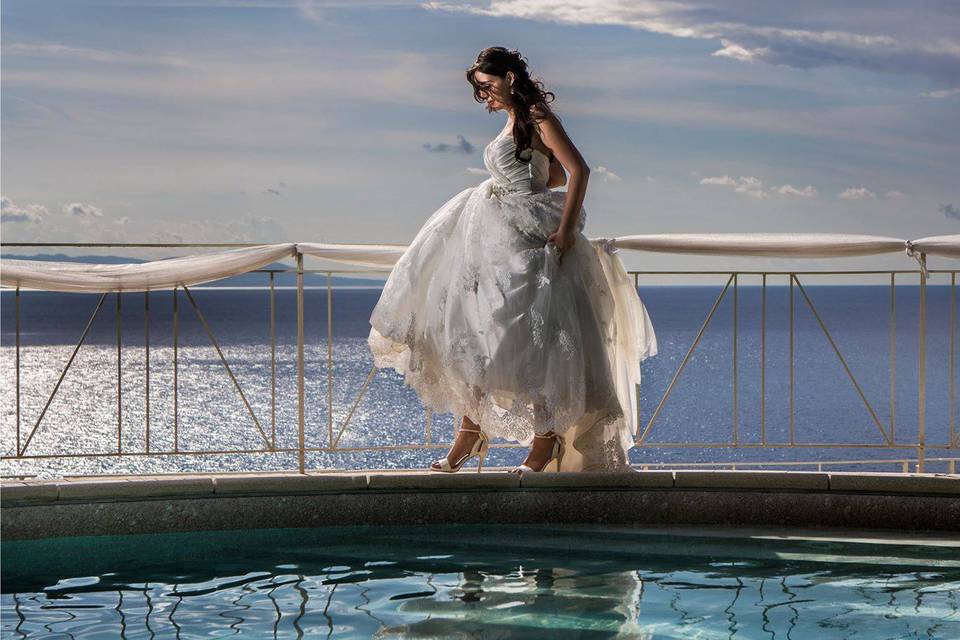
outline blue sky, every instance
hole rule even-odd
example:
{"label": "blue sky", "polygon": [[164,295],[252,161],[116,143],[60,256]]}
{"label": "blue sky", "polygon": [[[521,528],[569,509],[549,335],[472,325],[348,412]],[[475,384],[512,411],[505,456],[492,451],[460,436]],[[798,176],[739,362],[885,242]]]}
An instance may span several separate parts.
{"label": "blue sky", "polygon": [[[408,242],[431,213],[454,194],[485,179],[481,150],[502,128],[506,117],[474,102],[463,72],[486,45],[517,47],[557,100],[552,104],[593,171],[585,203],[588,236],[676,232],[761,231],[852,232],[915,238],[960,230],[960,5],[954,2],[826,2],[505,0],[493,2],[328,2],[249,0],[3,0],[2,7],[2,233],[5,241],[130,242],[248,241]],[[687,264],[687,258],[656,257],[657,266]],[[651,262],[634,254],[623,259],[633,267]]]}

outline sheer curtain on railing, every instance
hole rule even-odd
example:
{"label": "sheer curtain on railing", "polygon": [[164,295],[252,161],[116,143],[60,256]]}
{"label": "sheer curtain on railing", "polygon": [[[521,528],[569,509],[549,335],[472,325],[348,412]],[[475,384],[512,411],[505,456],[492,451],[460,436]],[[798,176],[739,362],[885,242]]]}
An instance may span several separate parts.
{"label": "sheer curtain on railing", "polygon": [[189,286],[218,280],[252,271],[281,259],[296,256],[295,243],[282,243],[238,248],[219,252],[136,263],[108,264],[12,259],[0,259],[0,280],[5,286],[65,292],[102,293],[109,292],[135,292],[168,289],[178,286]]}
{"label": "sheer curtain on railing", "polygon": [[[148,262],[121,264],[105,264],[0,258],[0,280],[4,286],[51,291],[71,291],[93,293],[120,291],[145,291],[212,282],[258,269],[275,261],[302,255],[337,262],[373,267],[391,268],[403,254],[406,244],[346,244],[306,242],[267,244]],[[609,257],[617,248],[660,253],[797,258],[837,258],[876,255],[901,251],[917,259],[926,271],[921,254],[960,259],[960,235],[931,236],[914,240],[906,240],[885,236],[827,233],[661,233],[591,238],[592,243],[607,250],[600,252]],[[605,266],[612,269],[613,264],[608,257]]]}
{"label": "sheer curtain on railing", "polygon": [[[140,263],[106,264],[0,258],[0,281],[5,286],[44,290],[98,293],[120,291],[138,291],[166,289],[215,281],[258,269],[275,261],[302,255],[337,262],[364,266],[391,268],[404,252],[406,244],[348,244],[303,242],[256,245],[217,252]],[[926,266],[922,254],[960,259],[960,235],[929,236],[912,241],[884,236],[820,233],[665,233],[593,238],[591,242],[603,249],[602,255],[611,256],[616,248],[661,253],[798,258],[834,258],[868,256],[902,251],[918,260],[925,272]],[[612,259],[606,258],[606,267],[613,269]]]}

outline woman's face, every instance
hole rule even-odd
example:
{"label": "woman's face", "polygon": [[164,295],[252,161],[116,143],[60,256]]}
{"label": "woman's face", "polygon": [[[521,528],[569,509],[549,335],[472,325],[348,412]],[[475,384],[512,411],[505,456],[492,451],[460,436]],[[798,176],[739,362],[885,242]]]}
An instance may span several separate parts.
{"label": "woman's face", "polygon": [[481,87],[480,96],[486,100],[488,109],[495,110],[501,110],[508,109],[511,103],[510,98],[511,79],[513,74],[508,71],[505,78],[477,71],[474,75],[474,79]]}

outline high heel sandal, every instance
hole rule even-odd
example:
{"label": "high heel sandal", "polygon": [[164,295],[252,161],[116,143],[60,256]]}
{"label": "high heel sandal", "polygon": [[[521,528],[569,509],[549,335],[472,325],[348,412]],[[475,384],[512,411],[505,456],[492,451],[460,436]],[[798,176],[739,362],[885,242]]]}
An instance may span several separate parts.
{"label": "high heel sandal", "polygon": [[451,465],[446,457],[435,460],[431,465],[430,470],[448,473],[458,472],[466,461],[475,456],[479,456],[478,460],[477,473],[481,471],[483,461],[487,454],[489,447],[489,441],[487,435],[481,430],[468,429],[461,426],[460,431],[472,432],[480,434],[478,438],[474,443],[470,451],[462,456],[455,464]]}
{"label": "high heel sandal", "polygon": [[554,439],[554,445],[550,457],[541,465],[539,469],[535,469],[525,464],[520,465],[511,469],[511,473],[523,473],[527,471],[534,472],[541,472],[552,460],[557,459],[557,471],[561,471],[561,464],[563,456],[565,452],[565,442],[564,437],[558,434],[547,435],[534,433],[535,438],[550,439]]}

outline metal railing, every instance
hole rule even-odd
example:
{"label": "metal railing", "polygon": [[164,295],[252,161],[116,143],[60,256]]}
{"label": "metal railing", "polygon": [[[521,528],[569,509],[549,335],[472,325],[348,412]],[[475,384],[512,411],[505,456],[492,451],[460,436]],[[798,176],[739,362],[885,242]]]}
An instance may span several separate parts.
{"label": "metal railing", "polygon": [[[956,270],[926,270],[931,274],[948,274],[950,278],[948,381],[949,422],[946,443],[928,442],[926,424],[927,381],[926,377],[927,283],[920,270],[770,271],[677,271],[655,270],[630,271],[638,288],[640,276],[693,275],[723,275],[727,279],[645,425],[641,420],[640,402],[637,403],[637,448],[764,449],[824,449],[837,448],[914,450],[913,458],[846,459],[842,460],[639,463],[637,468],[720,467],[743,468],[773,466],[783,467],[888,464],[907,472],[911,463],[917,472],[924,472],[928,459],[944,464],[950,473],[955,473],[958,456],[927,457],[932,450],[950,453],[960,445],[955,420],[955,392]],[[296,454],[298,472],[307,472],[306,454],[446,448],[451,443],[434,441],[431,412],[426,409],[422,442],[404,444],[343,446],[341,440],[378,369],[372,366],[339,426],[334,419],[334,396],[333,279],[335,275],[355,276],[389,273],[387,269],[304,269],[303,254],[297,251],[295,268],[253,270],[268,277],[270,357],[270,413],[268,434],[232,368],[189,286],[172,289],[172,447],[166,448],[151,447],[151,399],[150,360],[151,326],[150,293],[115,293],[116,378],[116,448],[107,451],[47,453],[29,451],[30,445],[63,381],[109,295],[103,292],[35,421],[24,434],[21,404],[21,290],[14,291],[15,341],[15,447],[1,458],[18,461],[70,458],[182,456],[212,456],[224,454]],[[885,275],[889,277],[889,392],[887,421],[882,420],[867,396],[801,280],[802,275]],[[179,365],[180,315],[179,288],[185,295],[253,423],[263,447],[193,450],[182,447],[179,429]],[[812,313],[857,394],[879,439],[873,442],[809,442],[798,438],[795,393],[796,386],[795,319],[797,294]],[[731,295],[732,421],[727,442],[674,441],[655,441],[650,437],[667,401],[723,301]],[[326,446],[306,442],[305,354],[305,278],[308,274],[326,276]],[[788,422],[786,440],[767,437],[767,280],[773,276],[785,276],[789,283],[789,349]],[[904,439],[896,430],[896,289],[898,276],[918,277],[919,286],[916,439]],[[295,446],[277,446],[277,328],[276,275],[283,273],[296,274],[296,381],[297,429]],[[759,438],[751,439],[742,434],[738,389],[741,383],[738,362],[740,279],[749,276],[760,277],[760,405]],[[140,450],[124,450],[122,298],[143,295],[144,371],[144,447]],[[2,243],[4,247],[67,247],[166,248],[248,246],[241,244],[103,244]],[[519,444],[495,443],[492,447],[515,448]]]}

